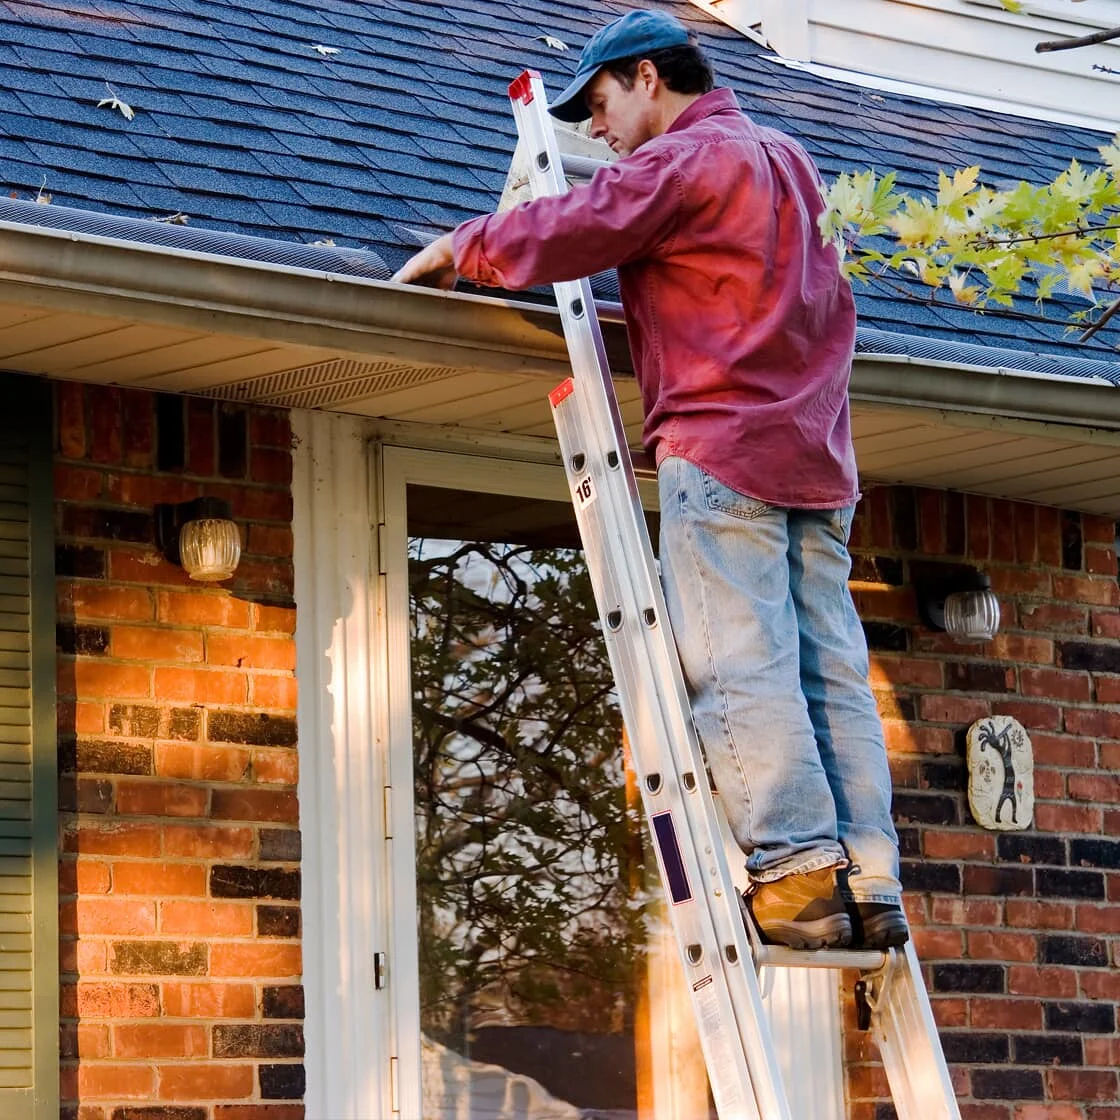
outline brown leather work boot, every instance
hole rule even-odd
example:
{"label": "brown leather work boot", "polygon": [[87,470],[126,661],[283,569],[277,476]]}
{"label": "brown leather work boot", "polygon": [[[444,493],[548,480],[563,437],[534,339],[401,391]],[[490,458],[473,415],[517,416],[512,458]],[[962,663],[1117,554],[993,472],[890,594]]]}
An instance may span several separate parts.
{"label": "brown leather work boot", "polygon": [[776,880],[759,884],[747,897],[747,905],[765,941],[798,949],[842,948],[850,945],[852,934],[851,922],[836,882],[835,866],[806,873],[788,875]]}

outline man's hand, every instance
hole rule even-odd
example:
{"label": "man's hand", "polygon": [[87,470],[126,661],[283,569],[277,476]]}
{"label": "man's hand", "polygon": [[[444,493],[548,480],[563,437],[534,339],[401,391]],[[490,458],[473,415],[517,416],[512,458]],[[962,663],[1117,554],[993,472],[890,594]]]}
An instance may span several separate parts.
{"label": "man's hand", "polygon": [[457,278],[454,266],[451,234],[445,234],[414,255],[392,278],[393,282],[406,283],[414,283],[448,290],[452,288]]}

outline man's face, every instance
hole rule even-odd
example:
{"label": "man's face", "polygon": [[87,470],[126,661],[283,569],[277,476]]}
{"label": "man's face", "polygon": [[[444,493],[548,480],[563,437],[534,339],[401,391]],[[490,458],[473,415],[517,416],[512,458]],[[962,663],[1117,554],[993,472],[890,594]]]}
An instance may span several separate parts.
{"label": "man's face", "polygon": [[588,85],[585,95],[586,104],[591,113],[591,135],[595,138],[604,138],[613,151],[622,156],[628,155],[655,136],[653,105],[643,74],[638,74],[631,89],[626,89],[615,76],[602,69]]}

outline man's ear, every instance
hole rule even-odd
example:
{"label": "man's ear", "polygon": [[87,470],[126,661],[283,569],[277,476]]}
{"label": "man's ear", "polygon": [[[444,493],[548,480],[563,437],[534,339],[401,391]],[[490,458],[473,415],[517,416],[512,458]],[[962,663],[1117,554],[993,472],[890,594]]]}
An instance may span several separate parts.
{"label": "man's ear", "polygon": [[643,59],[639,62],[634,81],[650,96],[655,95],[661,81],[660,76],[654,63],[647,59]]}

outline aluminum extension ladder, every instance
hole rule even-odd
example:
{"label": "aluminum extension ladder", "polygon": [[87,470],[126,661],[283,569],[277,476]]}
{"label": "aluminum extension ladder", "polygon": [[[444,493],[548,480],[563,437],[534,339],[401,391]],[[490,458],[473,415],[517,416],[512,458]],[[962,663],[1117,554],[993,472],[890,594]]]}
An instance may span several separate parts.
{"label": "aluminum extension ladder", "polygon": [[[720,1120],[815,1120],[792,1114],[763,1004],[758,972],[763,966],[858,969],[857,1000],[864,1023],[875,1035],[900,1120],[961,1120],[913,945],[886,951],[800,951],[764,945],[744,911],[724,851],[724,842],[671,633],[606,356],[589,279],[557,283],[555,290],[574,373],[551,393],[550,402],[638,779],[695,1017],[712,1093]],[[569,189],[540,74],[528,70],[512,82],[509,91],[532,196],[555,195]],[[576,172],[586,174],[588,161],[581,157]],[[808,1055],[805,1074],[812,1076],[812,1055]]]}

